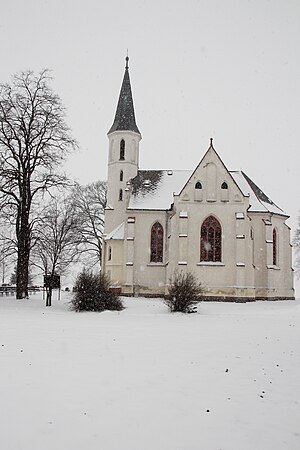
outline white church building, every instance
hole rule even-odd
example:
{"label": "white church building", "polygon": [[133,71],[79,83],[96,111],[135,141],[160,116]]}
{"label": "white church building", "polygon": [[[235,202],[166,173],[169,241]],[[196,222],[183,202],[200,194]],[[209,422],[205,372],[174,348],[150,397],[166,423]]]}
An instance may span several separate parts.
{"label": "white church building", "polygon": [[139,170],[139,146],[141,134],[136,124],[127,57],[125,71],[113,124],[108,133],[109,144],[108,161],[107,204],[105,212],[105,224],[102,269],[110,278],[113,285],[119,288],[124,295],[147,296],[163,296],[167,291],[170,279],[176,270],[192,272],[204,286],[204,295],[207,299],[225,301],[251,301],[264,299],[273,300],[294,299],[292,260],[292,251],[290,243],[290,230],[285,221],[289,216],[270,200],[243,171],[229,171],[214,148],[212,138],[208,149],[196,168],[192,170]]}

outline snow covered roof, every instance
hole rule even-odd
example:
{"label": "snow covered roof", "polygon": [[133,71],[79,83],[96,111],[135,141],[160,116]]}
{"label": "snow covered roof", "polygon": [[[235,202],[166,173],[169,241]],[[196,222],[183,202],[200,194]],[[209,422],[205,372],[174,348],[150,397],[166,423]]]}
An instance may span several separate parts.
{"label": "snow covered roof", "polygon": [[[140,170],[135,178],[131,179],[131,185],[132,191],[128,207],[129,210],[137,209],[144,210],[169,210],[174,200],[173,195],[176,194],[178,195],[192,174],[192,171],[186,170]],[[263,192],[246,174],[241,171],[230,171],[231,176],[245,197],[249,197],[249,212],[268,212],[283,215],[288,215],[266,196]],[[117,237],[109,237],[115,239]],[[116,229],[111,234],[117,231]]]}
{"label": "snow covered roof", "polygon": [[173,201],[173,194],[178,194],[193,171],[181,170],[140,170],[136,177],[131,180],[132,192],[129,203],[128,209],[165,210],[169,209]]}
{"label": "snow covered roof", "polygon": [[284,211],[277,206],[272,200],[267,197],[264,193],[246,174],[241,171],[230,171],[230,173],[236,183],[244,195],[249,197],[249,202],[250,206],[248,210],[251,212],[267,212],[274,213],[282,215],[287,215]]}
{"label": "snow covered roof", "polygon": [[110,239],[117,240],[123,240],[124,238],[124,231],[125,227],[124,226],[124,222],[123,222],[110,233],[105,237],[105,240],[112,240]]}

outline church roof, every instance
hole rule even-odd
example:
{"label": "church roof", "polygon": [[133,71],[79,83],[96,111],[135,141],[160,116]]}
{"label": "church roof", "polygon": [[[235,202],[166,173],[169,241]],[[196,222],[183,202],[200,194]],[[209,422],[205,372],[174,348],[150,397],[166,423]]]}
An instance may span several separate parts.
{"label": "church roof", "polygon": [[268,197],[264,193],[244,172],[240,171],[230,171],[230,173],[237,185],[238,185],[244,196],[248,196],[250,206],[248,211],[253,212],[268,212],[287,216],[287,214],[280,208]]}
{"label": "church roof", "polygon": [[124,232],[125,228],[124,226],[124,222],[121,223],[121,224],[117,226],[114,230],[105,237],[105,240],[123,240],[124,238]]}
{"label": "church roof", "polygon": [[173,202],[173,194],[179,194],[182,187],[191,174],[191,171],[183,170],[140,170],[135,178],[131,180],[132,191],[128,207],[128,209],[164,210],[168,210]]}
{"label": "church roof", "polygon": [[[129,210],[169,210],[174,200],[173,194],[178,195],[193,172],[189,170],[140,170],[135,178],[131,179],[131,194],[128,207]],[[275,203],[270,200],[256,184],[245,174],[241,171],[228,171],[244,196],[249,198],[249,206],[248,211],[253,212],[268,212],[283,215],[287,215]]]}
{"label": "church roof", "polygon": [[140,134],[139,130],[136,124],[131,86],[130,82],[128,62],[129,59],[127,55],[126,60],[126,64],[125,71],[121,88],[118,102],[114,120],[113,124],[110,129],[108,133],[109,134],[115,131],[132,131]]}

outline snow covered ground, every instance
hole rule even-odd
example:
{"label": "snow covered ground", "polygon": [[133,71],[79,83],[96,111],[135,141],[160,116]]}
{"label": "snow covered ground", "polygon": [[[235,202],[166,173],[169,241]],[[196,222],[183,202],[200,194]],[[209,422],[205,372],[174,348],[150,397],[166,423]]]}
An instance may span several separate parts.
{"label": "snow covered ground", "polygon": [[198,306],[198,314],[185,315],[168,313],[165,305],[158,300],[144,299],[125,299],[126,308],[123,312],[77,313],[68,310],[67,296],[47,309],[38,293],[28,301],[17,301],[12,298],[0,298],[0,449],[5,450],[250,450],[300,450],[300,302],[260,302],[244,304],[218,303],[203,303]]}

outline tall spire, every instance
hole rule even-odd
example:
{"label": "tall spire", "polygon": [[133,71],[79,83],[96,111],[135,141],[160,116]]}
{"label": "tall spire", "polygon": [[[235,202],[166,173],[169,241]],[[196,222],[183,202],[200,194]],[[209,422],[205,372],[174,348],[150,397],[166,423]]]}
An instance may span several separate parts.
{"label": "tall spire", "polygon": [[140,134],[139,130],[136,124],[135,117],[131,87],[129,73],[129,68],[128,64],[129,58],[127,54],[126,58],[126,62],[125,71],[121,88],[118,103],[114,120],[113,124],[108,133],[109,134],[115,131],[132,131]]}

